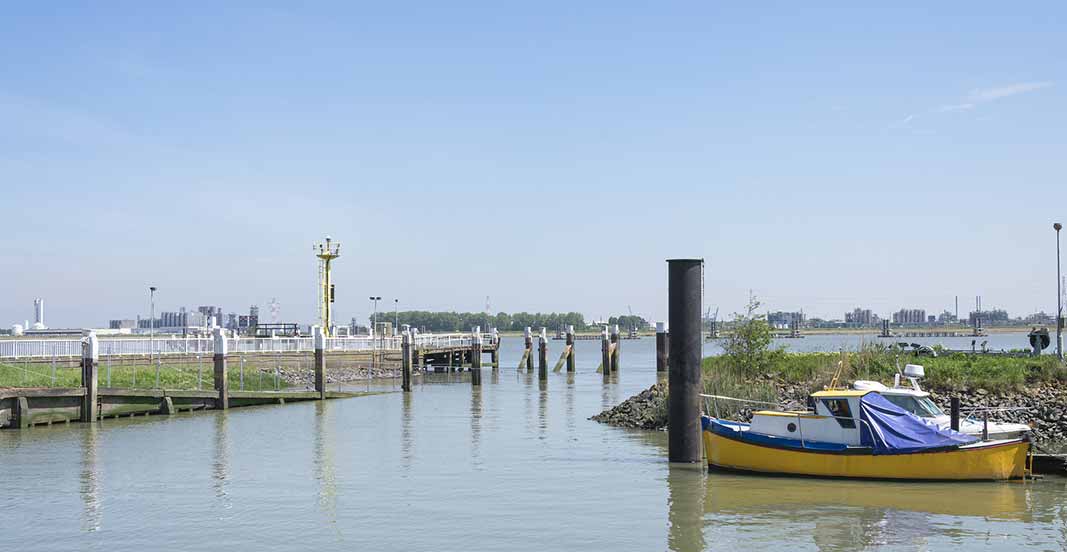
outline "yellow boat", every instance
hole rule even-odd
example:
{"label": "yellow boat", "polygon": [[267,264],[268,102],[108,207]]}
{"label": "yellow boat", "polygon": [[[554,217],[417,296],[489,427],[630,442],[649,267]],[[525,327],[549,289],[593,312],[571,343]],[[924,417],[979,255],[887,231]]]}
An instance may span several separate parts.
{"label": "yellow boat", "polygon": [[702,421],[704,445],[709,466],[747,472],[845,478],[919,480],[998,480],[1022,478],[1028,474],[1027,463],[1030,446],[1028,438],[981,441],[976,437],[941,428],[902,409],[875,392],[860,390],[830,390],[813,393],[814,411],[795,412],[756,411],[750,425],[705,416]]}

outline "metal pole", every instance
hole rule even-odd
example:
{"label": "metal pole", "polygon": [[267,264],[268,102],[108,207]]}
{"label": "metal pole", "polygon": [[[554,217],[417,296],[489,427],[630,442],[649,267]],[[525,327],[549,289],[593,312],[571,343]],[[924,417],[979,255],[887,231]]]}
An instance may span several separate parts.
{"label": "metal pole", "polygon": [[956,396],[950,397],[950,428],[954,431],[959,431],[960,427],[960,397]]}
{"label": "metal pole", "polygon": [[150,294],[150,349],[149,347],[150,359],[154,352],[154,331],[155,327],[154,310],[154,292],[158,289],[154,286],[149,286]]}
{"label": "metal pole", "polygon": [[701,320],[703,259],[674,259],[668,261],[668,302],[669,312],[668,323],[671,330],[669,334],[670,345],[668,386],[670,398],[668,409],[668,449],[669,461],[694,464],[702,462],[700,394],[703,390],[701,363]]}
{"label": "metal pole", "polygon": [[393,330],[395,336],[395,332],[399,331],[398,305],[398,299],[394,299],[394,326]]}
{"label": "metal pole", "polygon": [[1062,331],[1063,327],[1062,296],[1061,286],[1060,249],[1060,232],[1062,225],[1058,222],[1053,224],[1056,232],[1057,264],[1057,308],[1056,331],[1056,351],[1058,359],[1062,362],[1064,358],[1063,351]]}

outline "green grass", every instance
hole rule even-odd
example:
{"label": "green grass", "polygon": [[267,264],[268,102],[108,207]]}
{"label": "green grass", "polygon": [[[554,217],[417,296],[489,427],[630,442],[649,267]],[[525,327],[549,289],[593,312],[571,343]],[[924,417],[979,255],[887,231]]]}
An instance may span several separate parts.
{"label": "green grass", "polygon": [[[847,365],[841,376],[843,385],[860,378],[890,383],[897,371],[896,366],[911,363],[924,365],[926,374],[922,385],[935,390],[946,390],[983,388],[993,392],[1015,390],[1036,382],[1067,381],[1067,370],[1051,355],[1023,358],[958,354],[936,357],[915,357],[882,347],[872,346],[847,354]],[[729,357],[723,356],[704,358],[703,365],[706,380],[725,379],[736,382],[764,380],[768,377],[785,383],[810,386],[810,390],[817,390],[830,383],[839,363],[844,357],[839,353],[787,353],[778,351],[771,355],[765,365],[749,371],[748,377],[740,378]]]}
{"label": "green grass", "polygon": [[[213,364],[209,358],[200,363],[165,363],[158,367],[158,386],[157,381],[157,365],[142,362],[137,364],[116,362],[111,365],[109,384],[107,363],[100,362],[98,381],[100,387],[140,389],[159,388],[177,390],[213,389]],[[57,364],[55,369],[48,363],[0,363],[0,387],[81,387],[81,368]],[[244,368],[244,378],[243,389],[249,391],[275,390],[274,365],[272,361],[247,362]],[[231,360],[228,364],[228,378],[231,390],[242,390],[240,362]],[[283,363],[282,366],[294,370],[299,368],[306,369],[311,367]],[[278,380],[279,388],[284,389],[288,386],[284,380]]]}

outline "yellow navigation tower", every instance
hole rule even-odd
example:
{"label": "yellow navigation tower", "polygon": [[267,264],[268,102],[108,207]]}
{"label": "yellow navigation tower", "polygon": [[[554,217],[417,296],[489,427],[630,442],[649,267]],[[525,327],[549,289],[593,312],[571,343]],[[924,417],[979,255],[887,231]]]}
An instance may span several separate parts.
{"label": "yellow navigation tower", "polygon": [[325,243],[316,244],[313,248],[316,256],[319,260],[319,318],[325,336],[329,337],[331,333],[330,329],[333,323],[332,308],[335,298],[335,293],[331,275],[331,261],[340,256],[340,244],[331,242],[331,237],[326,236]]}

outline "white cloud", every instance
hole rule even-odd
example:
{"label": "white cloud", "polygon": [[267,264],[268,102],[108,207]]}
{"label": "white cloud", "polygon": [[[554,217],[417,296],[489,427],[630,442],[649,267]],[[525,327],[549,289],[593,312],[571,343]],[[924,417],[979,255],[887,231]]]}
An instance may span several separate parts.
{"label": "white cloud", "polygon": [[1031,82],[1017,83],[1004,86],[972,90],[961,103],[944,105],[935,109],[936,112],[952,112],[972,110],[982,104],[988,103],[1005,98],[1053,86],[1052,82],[1044,81],[1040,82]]}
{"label": "white cloud", "polygon": [[993,88],[972,90],[968,96],[969,100],[974,103],[988,102],[1052,86],[1052,82],[1029,82],[1027,83],[1019,83],[1006,86]]}

